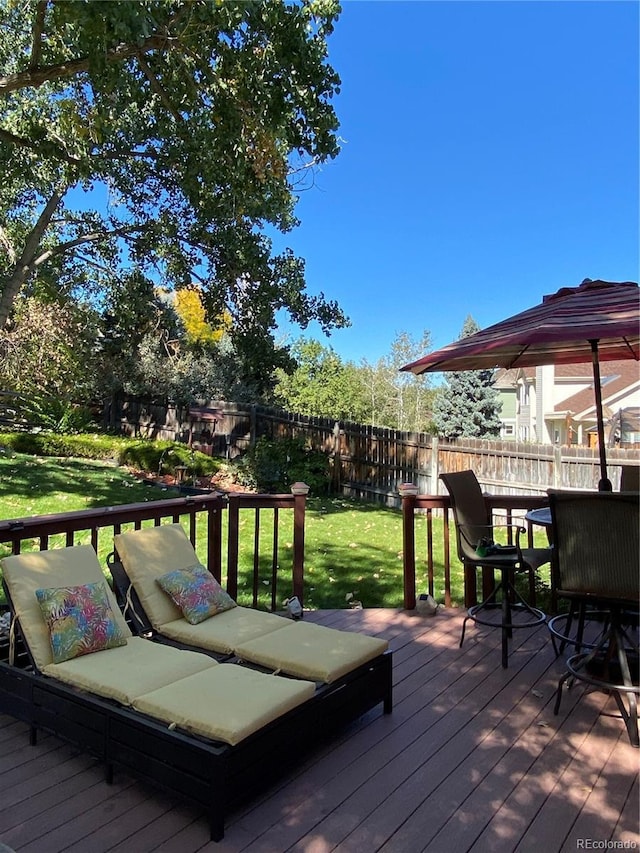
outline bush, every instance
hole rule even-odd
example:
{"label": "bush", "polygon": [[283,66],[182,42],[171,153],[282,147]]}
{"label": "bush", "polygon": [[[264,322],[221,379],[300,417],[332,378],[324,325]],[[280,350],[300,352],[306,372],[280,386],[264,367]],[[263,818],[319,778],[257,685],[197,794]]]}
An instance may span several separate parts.
{"label": "bush", "polygon": [[0,432],[0,444],[11,449],[16,452],[39,456],[50,456],[84,458],[100,460],[114,460],[120,462],[121,451],[127,439],[99,434],[61,435],[46,431],[40,432]]}
{"label": "bush", "polygon": [[44,431],[40,432],[0,432],[0,445],[15,452],[38,456],[71,457],[113,461],[145,472],[174,474],[177,466],[185,466],[188,476],[203,477],[214,473],[222,466],[223,462],[196,451],[181,443],[170,441],[157,441],[149,439],[134,439],[103,434],[64,435]]}
{"label": "bush", "polygon": [[191,450],[187,445],[167,440],[142,440],[130,440],[123,449],[120,459],[121,463],[145,471],[161,474],[175,474],[176,467],[183,466],[187,469],[187,476],[204,477],[213,474],[221,467],[222,462],[198,451]]}
{"label": "bush", "polygon": [[264,493],[287,493],[294,482],[301,481],[309,486],[312,493],[317,495],[327,491],[329,486],[329,458],[325,453],[308,449],[304,440],[296,438],[275,440],[262,437],[247,452],[241,459],[234,463],[235,477],[240,484]]}
{"label": "bush", "polygon": [[85,432],[95,423],[91,412],[88,408],[74,404],[62,398],[43,395],[33,395],[23,400],[20,414],[33,426],[48,430],[58,434],[75,434]]}

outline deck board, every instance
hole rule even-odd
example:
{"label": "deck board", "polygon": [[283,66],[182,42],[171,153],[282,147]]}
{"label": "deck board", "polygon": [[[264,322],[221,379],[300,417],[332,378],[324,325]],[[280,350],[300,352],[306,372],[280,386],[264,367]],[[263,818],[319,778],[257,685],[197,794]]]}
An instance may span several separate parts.
{"label": "deck board", "polygon": [[459,641],[463,613],[455,610],[440,611],[436,617],[421,617],[398,610],[344,610],[306,613],[307,620],[349,630],[359,630],[387,638],[394,651],[394,710],[390,716],[375,708],[329,741],[304,754],[289,775],[228,816],[225,838],[219,845],[208,841],[208,825],[200,809],[117,772],[113,785],[106,785],[101,765],[52,737],[42,735],[35,747],[28,744],[28,727],[5,716],[0,717],[0,840],[21,853],[95,853],[215,853],[329,853],[397,853],[467,851],[485,853],[570,853],[582,839],[640,844],[638,775],[640,751],[631,747],[613,699],[579,685],[564,693],[559,717],[553,716],[553,703],[563,661],[555,659],[546,627],[515,632],[507,671],[501,668],[499,631],[469,626],[462,650]]}

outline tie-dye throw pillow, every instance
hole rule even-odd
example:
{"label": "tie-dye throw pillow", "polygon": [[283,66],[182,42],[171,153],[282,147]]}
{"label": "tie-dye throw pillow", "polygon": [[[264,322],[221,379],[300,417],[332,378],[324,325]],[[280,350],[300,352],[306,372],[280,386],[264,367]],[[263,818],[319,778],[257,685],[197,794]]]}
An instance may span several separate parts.
{"label": "tie-dye throw pillow", "polygon": [[127,641],[115,619],[115,615],[108,598],[104,583],[97,582],[78,586],[55,588],[42,588],[35,591],[43,616],[48,626],[54,664],[98,651],[125,645]]}
{"label": "tie-dye throw pillow", "polygon": [[190,624],[197,624],[219,613],[235,607],[236,603],[220,585],[210,572],[201,563],[186,568],[171,571],[157,579],[158,584],[168,594]]}

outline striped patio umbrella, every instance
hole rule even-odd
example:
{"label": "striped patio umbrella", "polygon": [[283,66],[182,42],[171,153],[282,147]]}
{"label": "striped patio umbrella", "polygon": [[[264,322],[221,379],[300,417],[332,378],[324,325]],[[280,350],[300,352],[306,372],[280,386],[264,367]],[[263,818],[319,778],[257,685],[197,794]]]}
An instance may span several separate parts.
{"label": "striped patio umbrella", "polygon": [[585,280],[579,287],[563,288],[554,294],[544,297],[542,303],[503,321],[453,343],[401,368],[414,373],[524,367],[551,364],[568,364],[592,361],[593,367],[601,477],[599,490],[612,490],[607,476],[602,397],[599,365],[601,361],[628,359],[640,360],[640,290],[635,282],[611,282]]}

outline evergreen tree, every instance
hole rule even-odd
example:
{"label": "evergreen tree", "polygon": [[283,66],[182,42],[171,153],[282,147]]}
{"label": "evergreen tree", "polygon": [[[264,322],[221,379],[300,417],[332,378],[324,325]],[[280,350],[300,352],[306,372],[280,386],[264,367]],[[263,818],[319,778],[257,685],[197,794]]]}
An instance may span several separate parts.
{"label": "evergreen tree", "polygon": [[[446,386],[438,394],[434,405],[433,420],[439,435],[450,440],[460,437],[495,438],[500,434],[500,404],[497,393],[493,386],[494,370],[480,370],[444,373]],[[480,330],[473,317],[468,316],[464,323],[459,339],[466,337]]]}

